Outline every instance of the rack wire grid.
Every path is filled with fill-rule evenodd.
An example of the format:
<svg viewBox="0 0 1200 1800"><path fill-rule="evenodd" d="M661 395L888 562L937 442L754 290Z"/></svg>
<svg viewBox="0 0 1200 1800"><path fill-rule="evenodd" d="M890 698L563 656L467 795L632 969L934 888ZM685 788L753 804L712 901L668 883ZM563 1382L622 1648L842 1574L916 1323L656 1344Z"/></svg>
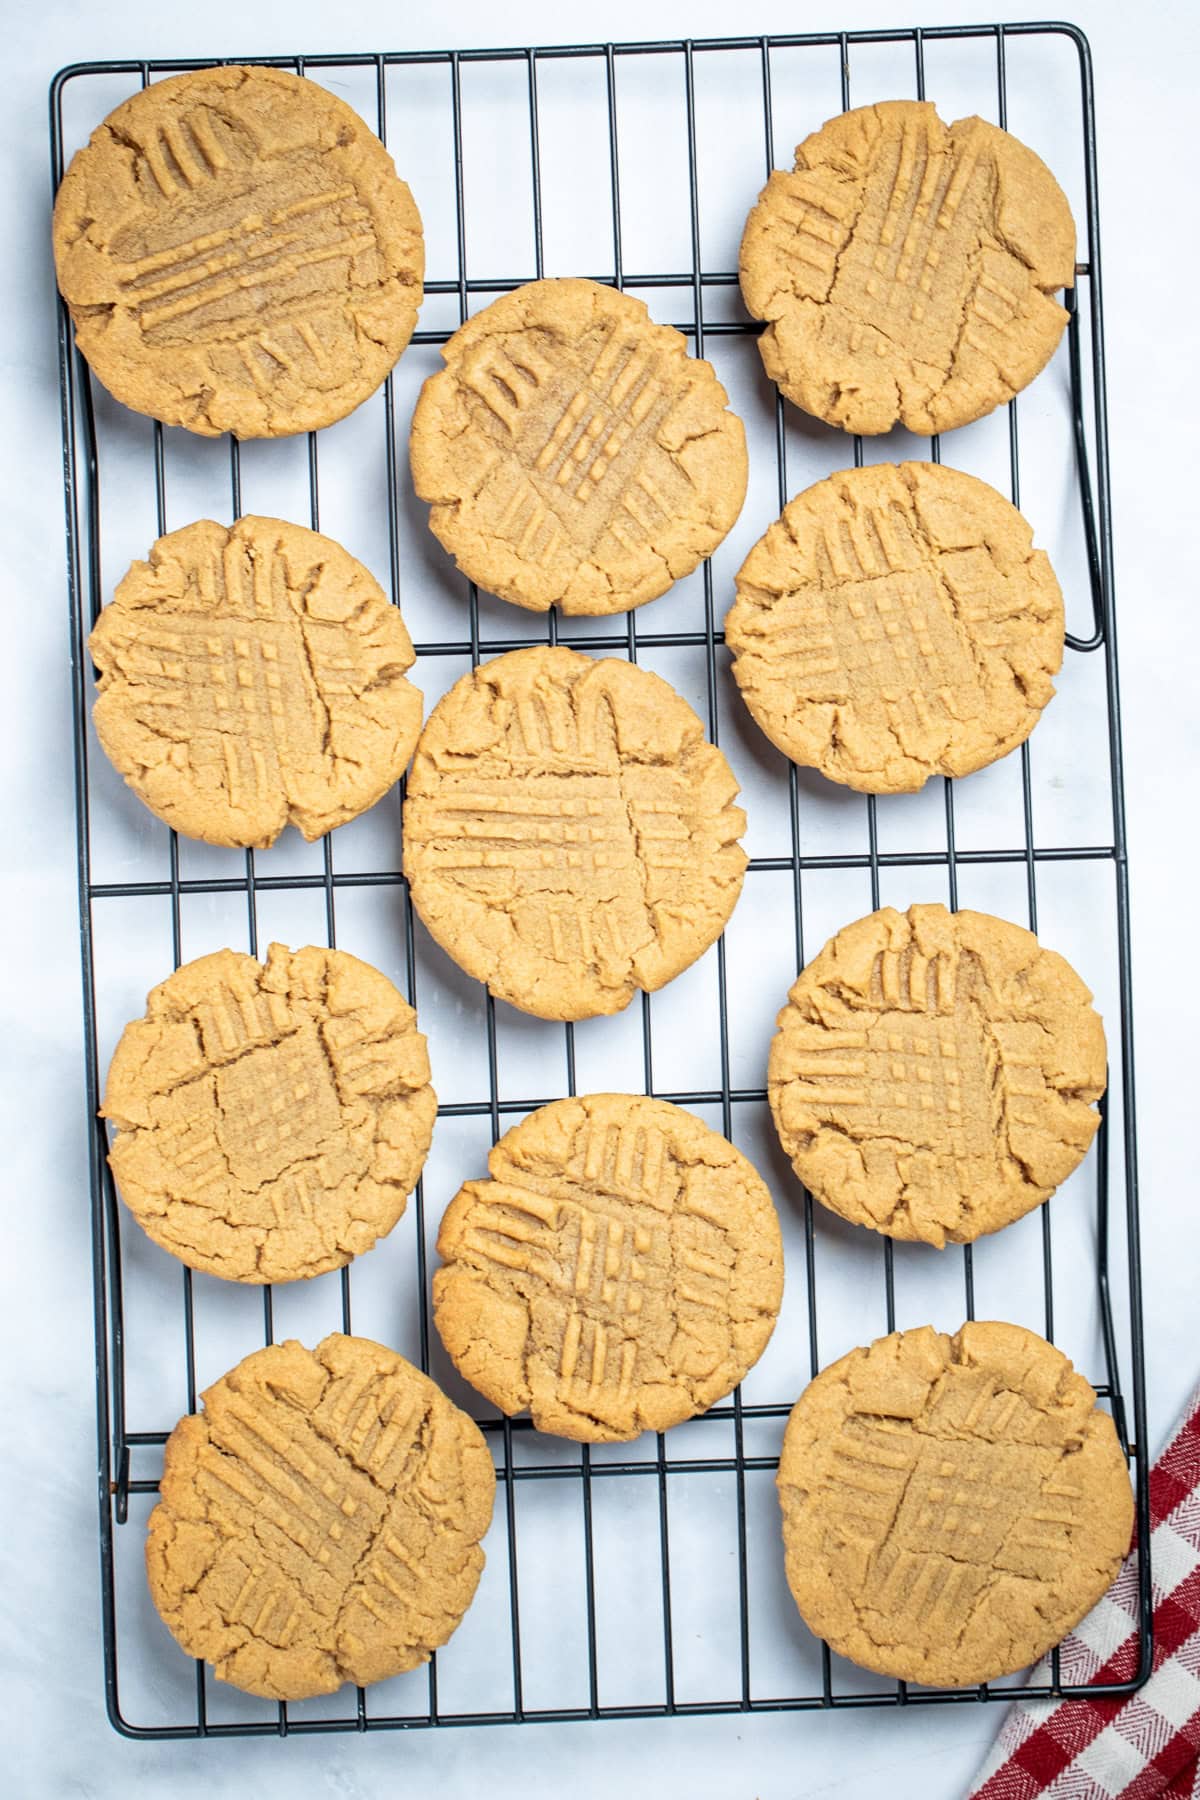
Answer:
<svg viewBox="0 0 1200 1800"><path fill-rule="evenodd" d="M270 445L200 440L127 413L91 382L60 301L59 330L92 1223L104 1673L109 1718L126 1736L164 1738L789 1710L1132 1692L1150 1671L1151 1627L1126 857L1116 659L1092 73L1087 39L1067 23L1019 24L543 48L254 58L323 81L361 108L416 189L431 254L422 328L380 394L331 431ZM696 1110L749 1151L773 1185L784 1226L789 1282L769 1352L727 1404L655 1441L581 1448L538 1436L525 1419L479 1418L497 1459L498 1502L480 1594L455 1638L426 1668L355 1697L273 1706L212 1684L173 1647L147 1601L137 1520L151 1506L168 1429L205 1384L264 1339L353 1326L403 1348L478 1417L482 1403L458 1379L429 1330L427 1227L508 1124L559 1093L636 1086ZM750 814L748 880L727 934L693 970L617 1018L557 1029L498 1006L442 956L414 918L400 868L398 794L315 847L283 840L256 856L177 841L126 793L90 736L87 635L113 577L155 537L208 511L238 517L252 488L259 505L333 530L402 593L429 699L486 655L546 641L653 662L693 699L735 764ZM717 617L739 559L793 491L865 454L864 446L787 408L764 378L734 273L739 226L767 172L828 115L864 100L925 94L1012 127L1043 150L1071 195L1083 238L1066 340L1047 375L1000 413L954 434L953 461L1027 496L1068 595L1068 648L1061 688L1030 744L965 783L931 782L921 796L863 800L776 756L731 697ZM867 1676L809 1638L785 1590L772 1477L788 1406L821 1363L884 1330L934 1319L953 1329L980 1306L1063 1341L1110 1408L1136 1478L1141 1650L1134 1680L1065 1688L1054 1653L1049 1679L944 1692ZM887 899L965 898L1042 930L1082 968L1110 1025L1111 1083L1095 1150L1054 1201L992 1239L941 1254L815 1217L770 1132L762 1075L773 1014L804 957L838 926ZM275 930L350 944L394 975L420 1009L442 1104L427 1172L400 1227L352 1269L272 1292L195 1276L123 1225L97 1114L104 1052L169 965L241 937L257 953L267 913ZM709 565L624 622L529 618L464 584L433 545L403 472L403 433L416 388L452 329L491 296L546 273L584 273L642 295L716 364L749 428L752 482L744 518ZM121 61L64 68L50 89L54 183L73 145L139 84L209 63ZM896 432L868 445L872 458L942 453Z"/></svg>

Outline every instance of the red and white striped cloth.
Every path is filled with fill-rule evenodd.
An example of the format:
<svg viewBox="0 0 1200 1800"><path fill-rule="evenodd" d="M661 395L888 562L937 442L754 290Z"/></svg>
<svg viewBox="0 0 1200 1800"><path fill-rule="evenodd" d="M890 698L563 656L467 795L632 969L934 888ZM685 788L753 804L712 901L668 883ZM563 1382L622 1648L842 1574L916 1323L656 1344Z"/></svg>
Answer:
<svg viewBox="0 0 1200 1800"><path fill-rule="evenodd" d="M1197 1387L1179 1427L1150 1473L1151 1557L1154 1616L1153 1672L1146 1686L1125 1699L1016 1702L1007 1714L991 1752L967 1800L1100 1800L1200 1800L1200 1391ZM1138 1660L1136 1551L1126 1561L1113 1587L1061 1646L1061 1669L1064 1685L1131 1680ZM1048 1659L1034 1671L1033 1681L1049 1679Z"/></svg>

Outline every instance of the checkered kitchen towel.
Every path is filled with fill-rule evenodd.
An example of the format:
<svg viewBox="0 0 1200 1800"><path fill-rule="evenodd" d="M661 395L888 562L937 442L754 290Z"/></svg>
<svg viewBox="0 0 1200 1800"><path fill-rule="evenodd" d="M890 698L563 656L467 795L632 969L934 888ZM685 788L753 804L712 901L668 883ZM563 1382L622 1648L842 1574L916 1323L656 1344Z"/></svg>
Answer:
<svg viewBox="0 0 1200 1800"><path fill-rule="evenodd" d="M1019 1702L1013 1705L967 1800L1146 1800L1200 1800L1200 1391L1197 1387L1178 1429L1150 1473L1151 1546L1154 1616L1153 1674L1146 1686L1126 1699ZM1134 1676L1138 1653L1136 1552L1127 1559L1113 1587L1061 1646L1063 1684L1122 1681ZM1035 1682L1049 1679L1048 1659L1034 1673Z"/></svg>

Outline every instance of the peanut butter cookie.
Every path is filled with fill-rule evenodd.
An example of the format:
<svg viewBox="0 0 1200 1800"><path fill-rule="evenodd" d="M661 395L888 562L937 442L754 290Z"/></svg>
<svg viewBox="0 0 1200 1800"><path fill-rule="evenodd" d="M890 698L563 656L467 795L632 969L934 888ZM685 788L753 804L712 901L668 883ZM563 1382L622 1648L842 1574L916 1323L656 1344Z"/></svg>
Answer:
<svg viewBox="0 0 1200 1800"><path fill-rule="evenodd" d="M565 613L605 614L636 607L661 594L713 552L738 517L747 489L746 437L709 362L691 356L679 331L653 323L641 301L585 279L557 279L532 282L496 300L460 328L444 347L445 370L427 380L414 415L410 455L416 492L431 505L430 526L468 578L503 598L537 611L559 604Z"/></svg>
<svg viewBox="0 0 1200 1800"><path fill-rule="evenodd" d="M367 570L333 540L279 520L247 516L229 528L204 520L160 538L119 584L88 642L100 675L93 719L103 748L134 791L164 821L187 836L226 846L266 847L290 821L311 841L369 808L402 776L421 726L422 693L404 677L415 656L404 622Z"/></svg>
<svg viewBox="0 0 1200 1800"><path fill-rule="evenodd" d="M252 1353L203 1394L204 1411L181 1419L166 1443L160 1501L150 1516L145 1558L152 1600L175 1639L189 1655L213 1664L218 1678L252 1694L285 1701L332 1693L347 1681L364 1685L416 1667L449 1638L472 1601L485 1560L479 1544L491 1520L495 1483L493 1462L479 1429L433 1382L399 1355L367 1339L332 1334L311 1351L293 1340Z"/></svg>
<svg viewBox="0 0 1200 1800"><path fill-rule="evenodd" d="M1062 1353L1034 1333L1008 1323L968 1322L952 1339L926 1326L885 1337L825 1368L798 1399L787 1424L778 1474L787 1580L803 1619L834 1651L879 1674L945 1687L967 1686L1024 1669L1059 1642L1105 1593L1129 1547L1134 1511L1130 1482L1112 1418L1096 1406L1096 1393Z"/></svg>
<svg viewBox="0 0 1200 1800"><path fill-rule="evenodd" d="M627 1440L646 1430L661 1431L708 1408L734 1388L761 1355L774 1327L782 1297L783 1261L778 1220L768 1190L746 1157L694 1116L670 1104L638 1096L603 1094L555 1102L531 1114L503 1137L488 1156L489 1180L467 1182L445 1213L436 1246L445 1263L433 1280L435 1323L462 1375L507 1414L529 1409L536 1428L575 1440Z"/></svg>
<svg viewBox="0 0 1200 1800"><path fill-rule="evenodd" d="M1065 960L1017 925L974 911L949 912L940 905L913 905L905 915L887 907L841 930L807 966L789 993L768 1058L769 1099L780 1138L800 1179L823 1204L850 1221L900 1239L965 1243L1017 1219L1047 1198L1081 1161L1100 1123L1094 1106L1106 1084L1105 1035L1087 988Z"/></svg>
<svg viewBox="0 0 1200 1800"><path fill-rule="evenodd" d="M1052 295L1074 280L1075 230L1066 197L1040 158L1013 136L976 117L945 126L927 102L895 101L857 109L835 117L797 147L793 172L774 171L747 221L740 254L740 284L748 311L768 324L758 342L767 374L798 407L850 432L881 433L898 421L916 433L935 433L975 420L1014 396L1043 369L1057 346L1069 315Z"/></svg>
<svg viewBox="0 0 1200 1800"><path fill-rule="evenodd" d="M734 653L733 672L747 705L763 731L788 756L854 788L877 794L917 790L932 775L963 776L1003 756L1028 736L1053 692L1065 639L1062 595L1046 554L1032 548L1032 530L1020 513L988 484L944 466L905 462L842 470L793 499L748 556L737 577L737 598L725 621L726 641Z"/></svg>
<svg viewBox="0 0 1200 1800"><path fill-rule="evenodd" d="M468 973L486 982L495 995L542 1018L571 1020L619 1011L639 989L656 990L700 956L722 932L740 893L746 858L737 840L745 827L745 814L732 803L738 788L722 752L705 741L700 721L684 700L661 678L617 658L598 661L566 648L535 648L502 655L464 676L433 709L419 741L408 783L404 823L404 865L414 904L431 934Z"/></svg>
<svg viewBox="0 0 1200 1800"><path fill-rule="evenodd" d="M78 347L106 388L126 406L204 435L277 436L323 427L346 415L380 385L411 338L421 298L424 256L420 216L386 149L351 107L315 82L277 69L239 66L198 70L153 84L117 107L71 160L54 209L53 242L59 286L71 312Z"/></svg>
<svg viewBox="0 0 1200 1800"><path fill-rule="evenodd" d="M126 1026L110 1064L102 1114L118 1128L109 1159L124 1202L153 1240L195 1269L250 1283L288 1281L338 1268L390 1230L402 1214L429 1149L436 1107L425 1043L412 1009L382 973L342 951L271 945L265 966L249 955L224 950L184 965L149 994L145 1017Z"/></svg>

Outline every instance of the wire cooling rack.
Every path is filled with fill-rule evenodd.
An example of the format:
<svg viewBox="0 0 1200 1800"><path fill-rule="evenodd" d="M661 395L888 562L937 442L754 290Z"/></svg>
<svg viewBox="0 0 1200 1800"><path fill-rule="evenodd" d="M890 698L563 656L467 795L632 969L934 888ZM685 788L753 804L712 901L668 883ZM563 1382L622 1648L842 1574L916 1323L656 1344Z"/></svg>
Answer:
<svg viewBox="0 0 1200 1800"><path fill-rule="evenodd" d="M1070 24L1025 24L483 51L251 59L308 74L349 98L392 147L422 206L430 255L422 328L383 391L342 426L279 446L208 443L128 415L93 384L58 307L90 1157L104 1671L111 1722L129 1737L213 1736L928 1703L1132 1690L1150 1669L1148 1525L1125 842L1114 621L1092 74L1086 38ZM263 1340L355 1327L403 1348L479 1415L430 1333L427 1257L441 1208L507 1125L545 1099L604 1086L640 1088L693 1108L750 1151L773 1184L784 1225L789 1285L770 1350L729 1403L657 1440L580 1449L485 1412L500 1485L481 1593L458 1634L427 1668L355 1696L274 1707L223 1689L174 1649L146 1599L140 1547L168 1429L206 1383ZM727 935L698 966L618 1019L557 1028L513 1014L452 968L415 922L400 869L398 795L314 848L282 841L257 857L180 842L137 806L95 750L86 636L115 580L154 537L207 512L236 518L244 502L331 529L401 590L429 702L480 657L545 641L652 662L691 696L734 762L750 815L747 887ZM942 453L899 432L865 446L792 413L765 382L735 282L737 230L767 171L839 106L928 93L944 115L976 110L1041 147L1071 192L1082 242L1064 349L1021 402L954 436L951 457L1022 498L1064 581L1070 630L1061 688L1033 739L996 769L910 797L862 801L777 758L730 699L719 621L741 556L793 491L850 460ZM856 1342L931 1317L950 1330L982 1308L1056 1336L1095 1382L1136 1471L1141 1661L1135 1681L1065 1689L1055 1654L1049 1681L937 1692L867 1677L810 1640L785 1593L772 1476L788 1406L813 1372ZM1038 928L1081 966L1108 1021L1112 1064L1102 1127L1088 1163L1040 1213L962 1252L893 1245L813 1211L772 1142L762 1080L771 1019L796 969L837 926L883 902L917 898L976 903ZM195 1277L124 1226L97 1117L103 1065L120 1026L169 967L222 943L265 943L264 914L289 941L339 940L387 969L419 1006L442 1102L432 1158L402 1225L354 1269L274 1293ZM752 486L743 520L710 565L625 623L531 618L467 587L433 549L407 480L403 443L413 396L451 330L491 296L544 273L586 273L638 293L716 363L750 432ZM50 90L52 176L98 120L139 85L205 63L122 61L64 68Z"/></svg>

